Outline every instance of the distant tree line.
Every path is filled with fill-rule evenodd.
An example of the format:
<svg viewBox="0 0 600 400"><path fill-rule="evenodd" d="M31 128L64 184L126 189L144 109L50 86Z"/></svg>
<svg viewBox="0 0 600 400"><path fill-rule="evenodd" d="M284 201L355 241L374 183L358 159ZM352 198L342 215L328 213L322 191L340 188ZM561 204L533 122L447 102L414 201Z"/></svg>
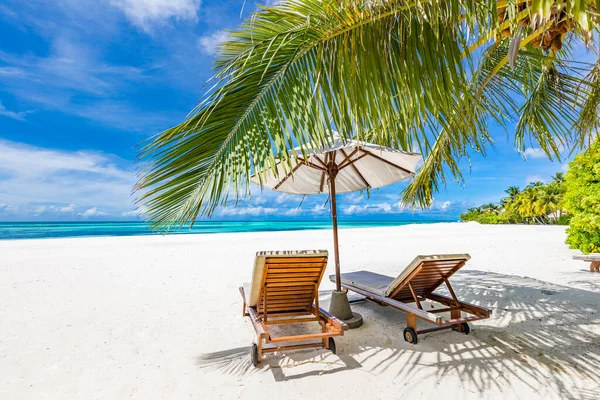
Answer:
<svg viewBox="0 0 600 400"><path fill-rule="evenodd" d="M571 216L565 212L562 204L566 190L564 173L558 172L552 178L550 183L537 182L531 183L522 190L516 186L512 186L505 190L507 196L501 199L499 203L490 203L477 207L468 209L465 213L459 215L462 221L474 221L484 224L559 224L564 225L568 224Z"/></svg>
<svg viewBox="0 0 600 400"><path fill-rule="evenodd" d="M552 224L569 225L566 242L571 248L578 249L585 253L600 252L600 139L597 139L584 153L577 155L569 165L566 175L560 172L554 175L550 183L535 182L530 184L523 190L515 186L511 186L504 192L508 195L497 204L491 203L468 210L459 217L464 221L475 221L485 224Z"/></svg>

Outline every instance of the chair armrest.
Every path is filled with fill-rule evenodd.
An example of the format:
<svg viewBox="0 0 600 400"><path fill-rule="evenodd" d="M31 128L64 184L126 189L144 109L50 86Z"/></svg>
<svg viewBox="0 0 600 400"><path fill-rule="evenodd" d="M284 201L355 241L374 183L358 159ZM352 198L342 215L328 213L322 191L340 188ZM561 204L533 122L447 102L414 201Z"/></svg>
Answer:
<svg viewBox="0 0 600 400"><path fill-rule="evenodd" d="M326 311L319 307L319 313L326 318L334 325L338 325L341 330L345 331L349 329L348 325L341 320L330 314Z"/></svg>

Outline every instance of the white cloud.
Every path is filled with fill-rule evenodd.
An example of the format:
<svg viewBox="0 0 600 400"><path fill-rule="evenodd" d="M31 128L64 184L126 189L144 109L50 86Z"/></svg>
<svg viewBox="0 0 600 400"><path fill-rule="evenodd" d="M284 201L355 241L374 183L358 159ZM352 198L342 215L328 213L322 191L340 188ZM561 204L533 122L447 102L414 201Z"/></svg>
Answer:
<svg viewBox="0 0 600 400"><path fill-rule="evenodd" d="M366 214L382 214L391 213L395 211L391 204L387 203L380 203L376 204L366 204L362 206L358 205L351 205L343 209L342 213L347 215Z"/></svg>
<svg viewBox="0 0 600 400"><path fill-rule="evenodd" d="M145 31L150 31L155 24L164 24L171 20L183 21L185 20L197 22L197 11L201 3L201 0L111 0L111 4L121 9L133 25Z"/></svg>
<svg viewBox="0 0 600 400"><path fill-rule="evenodd" d="M289 216L297 216L303 213L303 210L300 208L293 208L286 210L284 213L284 215Z"/></svg>
<svg viewBox="0 0 600 400"><path fill-rule="evenodd" d="M530 158L535 159L548 157L545 153L541 148L537 148L529 147L523 153L526 158Z"/></svg>
<svg viewBox="0 0 600 400"><path fill-rule="evenodd" d="M352 204L357 204L362 202L367 199L366 198L362 193L354 193L346 195L343 198L344 202Z"/></svg>
<svg viewBox="0 0 600 400"><path fill-rule="evenodd" d="M73 152L41 148L7 141L0 140L0 171L31 177L39 178L54 173L64 171L77 171L102 175L110 178L127 179L132 178L132 173L120 169L110 162L109 158L101 153L86 151L77 151Z"/></svg>
<svg viewBox="0 0 600 400"><path fill-rule="evenodd" d="M36 216L38 216L47 212L48 210L49 209L45 206L37 206L34 212Z"/></svg>
<svg viewBox="0 0 600 400"><path fill-rule="evenodd" d="M328 212L329 212L329 207L323 204L318 204L320 205L316 205L311 209L311 213L316 214L322 214Z"/></svg>
<svg viewBox="0 0 600 400"><path fill-rule="evenodd" d="M448 201L446 201L440 205L440 209L445 210L449 208L452 204L452 202Z"/></svg>
<svg viewBox="0 0 600 400"><path fill-rule="evenodd" d="M77 90L92 95L100 95L119 92L115 84L115 78L136 81L143 78L144 70L139 68L126 65L109 64L102 61L100 53L94 46L67 36L62 35L56 37L51 41L49 55L42 57L30 54L22 55L0 52L0 60L11 66L12 71L19 71L19 75L11 74L0 74L0 76L6 75L10 79L18 79L14 82L5 81L11 85L26 80L36 84L41 92L57 88Z"/></svg>
<svg viewBox="0 0 600 400"><path fill-rule="evenodd" d="M216 31L209 35L201 36L198 40L198 46L203 53L210 56L214 55L216 50L220 44L222 42L228 39L230 33L220 30Z"/></svg>
<svg viewBox="0 0 600 400"><path fill-rule="evenodd" d="M5 106L3 106L1 100L0 103L0 115L8 117L17 120L21 121L25 121L25 116L29 113L27 112L19 112L11 111L7 110Z"/></svg>
<svg viewBox="0 0 600 400"><path fill-rule="evenodd" d="M280 193L275 199L276 203L281 205L290 202L298 202L299 205L302 200L303 196L284 193Z"/></svg>
<svg viewBox="0 0 600 400"><path fill-rule="evenodd" d="M281 211L276 208L266 207L262 207L225 207L218 210L218 214L222 216L261 216L272 215Z"/></svg>
<svg viewBox="0 0 600 400"><path fill-rule="evenodd" d="M530 175L526 177L525 184L526 185L531 184L529 183L542 182L544 183L548 180L546 179L540 175Z"/></svg>
<svg viewBox="0 0 600 400"><path fill-rule="evenodd" d="M262 196L258 195L260 196L254 196L252 199L252 203L256 205L262 205L267 203L268 201L267 197L266 196Z"/></svg>
<svg viewBox="0 0 600 400"><path fill-rule="evenodd" d="M123 212L122 211L121 216L125 217L138 216L140 215L140 211L138 210L133 210L131 211Z"/></svg>
<svg viewBox="0 0 600 400"><path fill-rule="evenodd" d="M20 68L10 67L0 67L0 76L19 77L21 77L25 75L24 71Z"/></svg>
<svg viewBox="0 0 600 400"><path fill-rule="evenodd" d="M89 209L84 212L79 214L80 215L84 217L103 216L108 215L107 213L100 211L99 211L97 207L94 207Z"/></svg>
<svg viewBox="0 0 600 400"><path fill-rule="evenodd" d="M68 204L70 205L61 208L60 211L62 213L74 213L76 209L76 205L74 204Z"/></svg>
<svg viewBox="0 0 600 400"><path fill-rule="evenodd" d="M100 51L92 45L70 37L60 35L52 39L49 54L42 57L29 54L13 54L0 51L0 62L12 66L0 70L0 83L5 89L23 102L30 103L44 110L55 110L126 130L158 130L166 127L174 121L175 115L137 107L124 99L123 94L136 90L138 83L148 80L151 69L104 62ZM31 111L17 112L6 110L0 103L0 115L22 120ZM81 96L73 96L74 92Z"/></svg>
<svg viewBox="0 0 600 400"><path fill-rule="evenodd" d="M126 163L116 157L97 152L85 151L66 151L43 148L0 140L0 203L10 204L12 212L20 212L24 217L48 212L65 213L75 212L75 204L89 208L98 203L106 210L120 211L132 209L131 189L135 181L135 172L121 168L117 164Z"/></svg>
<svg viewBox="0 0 600 400"><path fill-rule="evenodd" d="M41 205L34 208L33 215L35 216L39 216L45 214L57 213L60 210L59 207L52 205Z"/></svg>
<svg viewBox="0 0 600 400"><path fill-rule="evenodd" d="M21 213L21 207L17 205L13 204L9 204L3 203L5 204L0 204L0 212L4 213L3 217L4 216L11 215L20 215ZM32 210L29 210L30 215Z"/></svg>

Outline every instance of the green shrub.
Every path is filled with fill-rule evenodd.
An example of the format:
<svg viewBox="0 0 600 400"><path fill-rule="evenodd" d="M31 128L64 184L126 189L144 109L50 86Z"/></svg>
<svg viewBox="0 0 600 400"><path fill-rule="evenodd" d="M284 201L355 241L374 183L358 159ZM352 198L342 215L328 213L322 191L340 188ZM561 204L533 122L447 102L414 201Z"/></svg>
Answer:
<svg viewBox="0 0 600 400"><path fill-rule="evenodd" d="M571 248L578 249L585 253L600 252L600 142L598 139L586 152L577 156L569 165L569 169L565 177L566 192L564 196L564 206L571 216L570 226L567 230L568 235L566 242Z"/></svg>
<svg viewBox="0 0 600 400"><path fill-rule="evenodd" d="M482 214L482 212L478 210L474 209L471 209L466 212L461 214L460 217L461 220L466 222L473 221L478 221L478 220Z"/></svg>
<svg viewBox="0 0 600 400"><path fill-rule="evenodd" d="M504 215L498 214L491 212L483 212L479 210L470 210L460 215L460 219L463 221L474 221L478 222L482 224L504 224L509 223L508 219Z"/></svg>
<svg viewBox="0 0 600 400"><path fill-rule="evenodd" d="M561 225L569 225L572 217L573 216L569 214L567 215L562 215L556 220L556 224Z"/></svg>

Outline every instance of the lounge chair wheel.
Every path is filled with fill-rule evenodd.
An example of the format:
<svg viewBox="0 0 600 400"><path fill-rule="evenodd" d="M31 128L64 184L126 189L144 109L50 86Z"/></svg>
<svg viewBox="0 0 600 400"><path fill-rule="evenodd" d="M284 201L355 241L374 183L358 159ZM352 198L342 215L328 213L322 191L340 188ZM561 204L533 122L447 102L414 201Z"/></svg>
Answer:
<svg viewBox="0 0 600 400"><path fill-rule="evenodd" d="M410 328L405 328L404 331L404 340L412 344L417 344L418 342L417 334L416 333L414 329Z"/></svg>
<svg viewBox="0 0 600 400"><path fill-rule="evenodd" d="M337 354L336 345L334 340L331 336L328 340L329 349L333 354Z"/></svg>
<svg viewBox="0 0 600 400"><path fill-rule="evenodd" d="M258 357L258 348L257 344L252 344L250 353L252 365L255 367L257 367L259 362Z"/></svg>
<svg viewBox="0 0 600 400"><path fill-rule="evenodd" d="M463 322L465 323L458 324L453 326L453 330L461 332L467 335L470 333L470 326L467 324L469 323Z"/></svg>

